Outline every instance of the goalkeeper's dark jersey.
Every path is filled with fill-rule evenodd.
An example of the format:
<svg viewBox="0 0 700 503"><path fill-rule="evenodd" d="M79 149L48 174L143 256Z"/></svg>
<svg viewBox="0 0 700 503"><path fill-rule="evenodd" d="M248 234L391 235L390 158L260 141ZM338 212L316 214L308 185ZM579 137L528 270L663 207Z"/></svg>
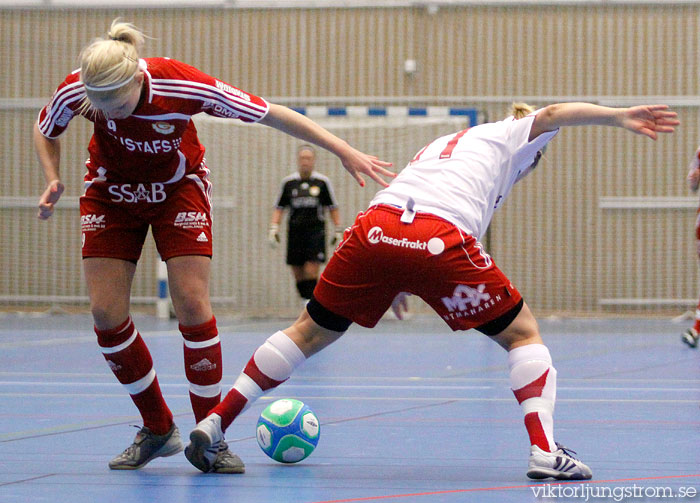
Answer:
<svg viewBox="0 0 700 503"><path fill-rule="evenodd" d="M289 229L301 227L316 228L324 228L325 222L325 209L335 209L337 205L330 181L326 176L314 173L307 179L302 179L298 172L283 179L280 192L276 205L278 209L289 208Z"/></svg>

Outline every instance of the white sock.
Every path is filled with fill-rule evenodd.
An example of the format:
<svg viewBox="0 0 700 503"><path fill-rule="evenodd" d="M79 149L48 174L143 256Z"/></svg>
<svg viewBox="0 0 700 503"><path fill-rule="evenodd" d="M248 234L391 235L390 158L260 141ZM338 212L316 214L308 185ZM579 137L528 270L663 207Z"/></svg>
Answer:
<svg viewBox="0 0 700 503"><path fill-rule="evenodd" d="M516 398L522 407L525 415L525 425L530 438L531 445L536 445L546 451L552 452L557 449L553 434L553 417L556 394L556 370L552 365L552 361L548 348L541 344L531 344L513 349L508 354L511 387Z"/></svg>

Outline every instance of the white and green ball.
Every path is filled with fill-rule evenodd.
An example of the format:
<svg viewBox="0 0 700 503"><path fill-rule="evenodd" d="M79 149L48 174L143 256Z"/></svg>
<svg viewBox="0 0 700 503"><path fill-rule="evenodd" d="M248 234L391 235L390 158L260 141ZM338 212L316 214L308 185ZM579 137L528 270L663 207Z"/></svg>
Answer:
<svg viewBox="0 0 700 503"><path fill-rule="evenodd" d="M274 402L264 409L259 418L256 429L256 435L259 446L270 458L282 463L296 463L308 457L316 448L320 435L320 424L318 418L310 408L301 401L293 399L281 399Z"/></svg>

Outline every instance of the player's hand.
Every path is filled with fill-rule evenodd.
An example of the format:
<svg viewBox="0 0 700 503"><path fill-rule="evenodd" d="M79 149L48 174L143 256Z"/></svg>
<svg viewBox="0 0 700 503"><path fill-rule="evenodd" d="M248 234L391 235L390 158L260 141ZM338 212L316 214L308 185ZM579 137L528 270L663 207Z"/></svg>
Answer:
<svg viewBox="0 0 700 503"><path fill-rule="evenodd" d="M700 184L700 146L695 154L693 159L689 167L689 172L687 176L688 185L691 191L696 192Z"/></svg>
<svg viewBox="0 0 700 503"><path fill-rule="evenodd" d="M385 168L391 167L392 163L380 160L375 156L369 155L359 151L348 145L347 152L340 156L342 164L345 168L362 187L366 186L362 174L366 175L383 187L388 187L389 183L384 180L382 176L393 178L397 176L397 174Z"/></svg>
<svg viewBox="0 0 700 503"><path fill-rule="evenodd" d="M58 180L52 180L47 186L39 201L39 211L37 215L39 219L45 220L52 216L55 204L57 203L65 189L64 185Z"/></svg>
<svg viewBox="0 0 700 503"><path fill-rule="evenodd" d="M403 320L404 318L403 314L408 312L408 305L407 298L412 294L405 292L400 292L396 296L392 302L391 306L392 310L398 320Z"/></svg>
<svg viewBox="0 0 700 503"><path fill-rule="evenodd" d="M331 246L335 246L342 241L343 237L344 230L342 226L336 226L335 229L333 237L330 242Z"/></svg>
<svg viewBox="0 0 700 503"><path fill-rule="evenodd" d="M652 139L657 140L657 133L673 133L675 130L674 126L681 124L677 119L677 113L669 110L667 105L645 105L643 106L637 106L625 109L622 115L620 124L625 128L635 133L647 136Z"/></svg>
<svg viewBox="0 0 700 503"><path fill-rule="evenodd" d="M279 224L271 224L268 233L268 243L272 248L276 248L280 243L279 228Z"/></svg>

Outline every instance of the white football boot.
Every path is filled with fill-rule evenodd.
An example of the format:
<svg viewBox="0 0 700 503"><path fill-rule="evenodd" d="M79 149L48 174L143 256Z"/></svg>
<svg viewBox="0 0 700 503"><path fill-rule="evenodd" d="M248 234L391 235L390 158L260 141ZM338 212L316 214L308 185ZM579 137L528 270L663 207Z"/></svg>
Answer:
<svg viewBox="0 0 700 503"><path fill-rule="evenodd" d="M190 434L190 443L185 449L185 455L192 465L204 472L227 473L244 473L245 469L244 465L238 456L230 452L224 439L224 435L221 428L221 417L216 414L211 414L197 424Z"/></svg>
<svg viewBox="0 0 700 503"><path fill-rule="evenodd" d="M592 472L590 468L571 455L576 453L556 443L558 449L553 452L547 452L534 445L531 448L528 466L527 476L532 479L537 479L552 478L560 480L587 480L592 478Z"/></svg>
<svg viewBox="0 0 700 503"><path fill-rule="evenodd" d="M697 331L692 327L685 330L685 331L681 336L682 341L686 344L692 348L696 348L698 345L699 336Z"/></svg>

